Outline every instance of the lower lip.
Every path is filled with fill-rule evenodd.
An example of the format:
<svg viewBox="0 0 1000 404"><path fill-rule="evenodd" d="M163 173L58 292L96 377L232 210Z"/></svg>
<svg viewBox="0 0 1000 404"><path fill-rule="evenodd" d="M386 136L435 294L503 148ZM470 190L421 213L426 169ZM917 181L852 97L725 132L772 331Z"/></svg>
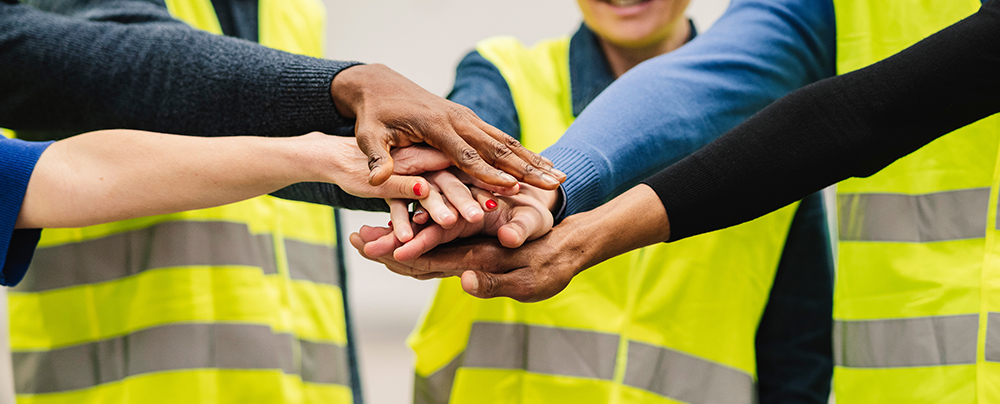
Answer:
<svg viewBox="0 0 1000 404"><path fill-rule="evenodd" d="M601 4L610 8L618 15L622 17L626 17L633 16L640 14L647 10L651 5L653 1L647 1L642 3L630 6L623 7L615 6L609 3L601 2Z"/></svg>

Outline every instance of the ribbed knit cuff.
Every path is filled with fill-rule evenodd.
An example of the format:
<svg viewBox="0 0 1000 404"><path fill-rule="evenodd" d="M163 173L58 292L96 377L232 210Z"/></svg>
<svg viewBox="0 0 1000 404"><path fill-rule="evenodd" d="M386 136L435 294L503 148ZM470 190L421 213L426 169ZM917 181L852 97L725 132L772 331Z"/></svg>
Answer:
<svg viewBox="0 0 1000 404"><path fill-rule="evenodd" d="M548 158L554 163L555 167L567 175L567 180L562 184L562 188L565 192L565 216L571 215L595 208L601 203L601 178L595 164L584 154L572 149L564 148L549 148L541 154ZM559 221L563 218L555 218Z"/></svg>
<svg viewBox="0 0 1000 404"><path fill-rule="evenodd" d="M0 270L0 285L13 286L22 279L30 261L34 249L41 231L13 231L15 226L34 167L43 152L53 142L28 142L0 138L0 161L4 161L4 168L0 173Z"/></svg>
<svg viewBox="0 0 1000 404"><path fill-rule="evenodd" d="M316 130L321 130L333 133L337 128L353 124L353 120L345 118L339 114L335 106L330 89L334 77L342 71L350 67L363 64L359 62L326 60L301 57L283 67L280 78L281 88L281 98L279 106L282 118L293 123L291 127L304 125Z"/></svg>

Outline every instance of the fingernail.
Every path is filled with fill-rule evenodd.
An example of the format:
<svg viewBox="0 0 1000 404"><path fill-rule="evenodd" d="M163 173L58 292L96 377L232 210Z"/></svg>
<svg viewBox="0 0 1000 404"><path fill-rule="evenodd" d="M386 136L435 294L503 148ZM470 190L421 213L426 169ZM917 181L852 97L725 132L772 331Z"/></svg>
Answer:
<svg viewBox="0 0 1000 404"><path fill-rule="evenodd" d="M552 168L550 171L555 174L559 176L566 177L567 175L559 170Z"/></svg>
<svg viewBox="0 0 1000 404"><path fill-rule="evenodd" d="M495 201L491 200L487 200L485 203L485 206L490 210L494 209L497 207L497 203Z"/></svg>
<svg viewBox="0 0 1000 404"><path fill-rule="evenodd" d="M473 207L469 207L466 211L466 217L472 218L473 217L482 210L475 206L471 206Z"/></svg>
<svg viewBox="0 0 1000 404"><path fill-rule="evenodd" d="M479 285L478 279L477 275L473 272L471 275L472 284L470 288L471 288L471 293L476 294L474 293L478 293Z"/></svg>
<svg viewBox="0 0 1000 404"><path fill-rule="evenodd" d="M393 226L393 225L392 221L389 221L388 223L388 227L392 228Z"/></svg>
<svg viewBox="0 0 1000 404"><path fill-rule="evenodd" d="M516 178L507 173L503 172L500 172L500 176L504 181L509 182L517 182Z"/></svg>
<svg viewBox="0 0 1000 404"><path fill-rule="evenodd" d="M441 211L440 213L439 211L439 216L442 221L450 220L453 219L453 215L448 211Z"/></svg>
<svg viewBox="0 0 1000 404"><path fill-rule="evenodd" d="M560 182L550 175L545 173L541 173L540 176L543 182L554 185L560 184L558 183Z"/></svg>
<svg viewBox="0 0 1000 404"><path fill-rule="evenodd" d="M422 196L421 193L421 183L417 182L413 187L413 191L416 196Z"/></svg>

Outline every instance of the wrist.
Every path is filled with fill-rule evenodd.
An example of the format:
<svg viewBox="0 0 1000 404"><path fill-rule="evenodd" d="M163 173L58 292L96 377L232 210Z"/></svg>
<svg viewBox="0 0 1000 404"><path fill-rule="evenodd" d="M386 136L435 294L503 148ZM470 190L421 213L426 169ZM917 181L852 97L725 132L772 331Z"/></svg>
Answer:
<svg viewBox="0 0 1000 404"><path fill-rule="evenodd" d="M376 64L374 65L355 65L344 69L337 74L333 79L330 86L330 91L335 107L340 115L346 118L356 118L357 114L356 110L356 106L360 104L364 97L364 92L365 84L368 80L369 72L375 69L385 68L385 66Z"/></svg>
<svg viewBox="0 0 1000 404"><path fill-rule="evenodd" d="M327 135L319 132L315 132L294 138L294 144L287 155L285 167L291 169L298 182L319 182L336 183L338 179L343 178L351 146L353 146L354 139Z"/></svg>
<svg viewBox="0 0 1000 404"><path fill-rule="evenodd" d="M566 218L560 225L554 227L547 237L556 238L555 251L562 256L562 266L571 271L573 276L594 265L604 260L599 256L604 248L604 236L608 233L600 231L588 217L587 213L583 213Z"/></svg>

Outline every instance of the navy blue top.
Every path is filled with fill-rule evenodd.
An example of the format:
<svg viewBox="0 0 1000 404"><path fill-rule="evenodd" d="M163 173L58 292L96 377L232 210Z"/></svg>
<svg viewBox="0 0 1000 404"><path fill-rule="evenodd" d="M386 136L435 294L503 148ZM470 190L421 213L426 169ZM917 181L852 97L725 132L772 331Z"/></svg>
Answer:
<svg viewBox="0 0 1000 404"><path fill-rule="evenodd" d="M761 404L795 403L824 404L828 401L833 366L831 333L833 265L822 199L818 193L804 199L794 217L775 277L768 303L758 328L756 343L758 366L758 391ZM497 67L474 51L467 55L458 66L454 88L449 96L451 100L467 106L485 121L516 138L520 138L518 116L509 87ZM571 37L569 52L571 98L574 116L587 116L592 101L600 98L605 89L615 88L615 78L600 46L598 38L585 24ZM673 137L664 135L652 151L663 155L665 159L679 159L691 152L690 141L708 143L717 136L712 129ZM609 132L601 134L587 130L588 141L603 140L607 150L622 150L643 145L625 145L641 141L634 136ZM617 168L640 171L643 162L612 156ZM588 176L578 171L566 171L571 179L578 183L589 181L601 184L601 177ZM700 106L699 102L674 95L678 103L689 103L691 108ZM568 214L580 212L578 202ZM582 186L570 186L567 191L584 189ZM608 138L617 138L618 142L609 142ZM697 35L692 25L692 39ZM697 43L697 39L680 50ZM767 90L768 94L780 90ZM684 129L694 129L692 124Z"/></svg>
<svg viewBox="0 0 1000 404"><path fill-rule="evenodd" d="M0 174L0 244L0 260L3 264L0 274L0 285L14 286L22 279L27 269L40 236L41 229L14 229L30 178L36 163L42 153L52 142L28 142L10 139L0 136L0 161L4 162Z"/></svg>

